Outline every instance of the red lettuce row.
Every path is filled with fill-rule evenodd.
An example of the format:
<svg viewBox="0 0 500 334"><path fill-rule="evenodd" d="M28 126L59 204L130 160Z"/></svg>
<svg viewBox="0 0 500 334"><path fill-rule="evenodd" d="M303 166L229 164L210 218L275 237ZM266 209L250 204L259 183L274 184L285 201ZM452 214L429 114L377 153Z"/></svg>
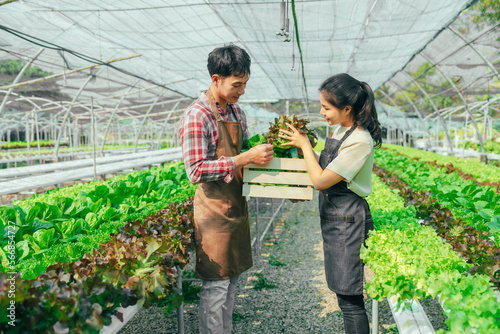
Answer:
<svg viewBox="0 0 500 334"><path fill-rule="evenodd" d="M121 314L115 310L118 306L127 307L140 301L146 305L158 298L180 299L175 297L176 265L183 269L188 262L189 251L193 248L192 237L193 206L191 198L183 203L174 203L141 221L129 221L120 228L120 232L112 235L110 240L92 253L73 263L58 263L49 267L46 272L35 279L24 280L18 275L0 274L0 331L11 333L39 332L72 333L98 333L103 326L109 324L114 313L120 319ZM15 303L15 320L9 318L11 303ZM12 294L11 282L15 282L15 293Z"/></svg>

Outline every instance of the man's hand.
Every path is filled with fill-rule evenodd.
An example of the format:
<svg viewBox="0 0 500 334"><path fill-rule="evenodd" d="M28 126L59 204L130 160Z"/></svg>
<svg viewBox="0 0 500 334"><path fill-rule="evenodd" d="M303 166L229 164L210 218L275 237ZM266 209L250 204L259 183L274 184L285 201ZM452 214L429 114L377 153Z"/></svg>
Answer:
<svg viewBox="0 0 500 334"><path fill-rule="evenodd" d="M252 157L251 162L252 163L260 165L265 165L269 163L272 159L273 157L273 145L271 144L263 144L256 146L248 151L252 153Z"/></svg>
<svg viewBox="0 0 500 334"><path fill-rule="evenodd" d="M273 144L262 144L252 148L249 150L234 157L235 164L238 168L246 165L252 163L259 165L266 165L272 160L273 156Z"/></svg>

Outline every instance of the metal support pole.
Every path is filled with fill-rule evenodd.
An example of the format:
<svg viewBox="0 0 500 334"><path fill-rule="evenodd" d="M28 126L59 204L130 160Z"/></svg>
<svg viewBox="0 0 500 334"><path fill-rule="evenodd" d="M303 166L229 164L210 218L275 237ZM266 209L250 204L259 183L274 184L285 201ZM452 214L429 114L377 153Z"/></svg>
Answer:
<svg viewBox="0 0 500 334"><path fill-rule="evenodd" d="M411 129L411 127L408 122L406 116L406 115L390 96L385 92L382 90L379 91L390 101L392 105L402 113L403 119L405 122L408 129ZM396 123L395 119L393 117L391 112L389 111L387 111L388 115L392 118L395 123Z"/></svg>
<svg viewBox="0 0 500 334"><path fill-rule="evenodd" d="M146 121L147 118L143 118L142 122L140 123L138 131L136 135L134 149L135 153L137 150L139 138L142 133L142 130ZM151 106L150 106L145 114L146 117L152 110L154 106L159 100L163 95L164 94L160 94L155 100Z"/></svg>
<svg viewBox="0 0 500 334"><path fill-rule="evenodd" d="M183 302L181 302L181 304L177 309L178 330L178 334L184 334L184 329ZM178 291L182 294L182 271L178 265L176 265L177 279L177 287Z"/></svg>
<svg viewBox="0 0 500 334"><path fill-rule="evenodd" d="M259 262L261 250L260 232L259 229L259 204L258 197L255 198L256 208L255 212L256 232L256 245L255 250L256 248L256 254L257 262Z"/></svg>
<svg viewBox="0 0 500 334"><path fill-rule="evenodd" d="M92 148L93 163L94 177L94 181L97 180L96 169L96 153L95 146L96 148L95 128L94 114L93 103L93 97L91 97L91 124Z"/></svg>
<svg viewBox="0 0 500 334"><path fill-rule="evenodd" d="M68 121L68 126L67 130L68 132L68 136L69 140L68 141L69 143L70 153L73 153L73 144L72 135L71 122L71 118L69 118Z"/></svg>
<svg viewBox="0 0 500 334"><path fill-rule="evenodd" d="M278 208L277 209L275 213L273 210L274 214L270 217L270 221L269 223L260 237L260 245L261 245L270 227L273 226L274 229L274 222L277 215L281 209L284 206L285 200L286 199L282 199L282 201Z"/></svg>
<svg viewBox="0 0 500 334"><path fill-rule="evenodd" d="M275 210L274 199L275 198L271 198L271 212L273 213L277 212ZM272 228L274 229L275 226L274 221L272 218ZM328 125L327 126L328 128Z"/></svg>
<svg viewBox="0 0 500 334"><path fill-rule="evenodd" d="M154 150L154 136L153 123L151 119L148 120L150 127L150 150Z"/></svg>
<svg viewBox="0 0 500 334"><path fill-rule="evenodd" d="M30 115L29 112L26 116L25 131L25 137L27 145L28 156L29 158L30 146L31 142L30 141L31 138L30 133ZM26 160L27 166L30 166L31 164L31 160Z"/></svg>
<svg viewBox="0 0 500 334"><path fill-rule="evenodd" d="M376 300L372 300L372 334L378 334L379 332L379 302Z"/></svg>
<svg viewBox="0 0 500 334"><path fill-rule="evenodd" d="M392 105L402 113L404 121L405 121L407 128L412 134L413 135L412 127L409 125L405 112L403 112L391 97L386 93L382 90L379 91L390 101ZM395 125L399 126L401 129L401 125L397 123L394 117L393 118L392 112L388 109L384 108L384 109L390 118L394 121ZM416 108L416 111L420 118L421 116ZM426 126L426 131L428 134L428 127Z"/></svg>
<svg viewBox="0 0 500 334"><path fill-rule="evenodd" d="M445 132L449 146L450 150L451 153L452 149L452 144L451 139L449 135L449 130L445 125L444 120L441 114L438 110L436 106L428 94L419 83L415 80L409 74L405 72L405 73L420 90L424 95L430 103L433 108L437 114L445 130ZM419 115L422 121L424 121L424 119ZM425 124L428 129L428 125L426 122Z"/></svg>
<svg viewBox="0 0 500 334"><path fill-rule="evenodd" d="M476 132L477 137L480 143L481 151L481 161L487 162L487 156L485 151L484 146L483 138L478 128L477 123L470 109L468 104L463 95L454 82L440 69L438 65L433 63L427 56L422 53L419 53L430 62L443 77L447 80L457 93L461 99L467 111L471 118L472 123Z"/></svg>
<svg viewBox="0 0 500 334"><path fill-rule="evenodd" d="M466 117L464 129L463 145L462 150L462 158L464 158L464 153L466 145L467 136L468 128L468 120L469 116L467 113Z"/></svg>
<svg viewBox="0 0 500 334"><path fill-rule="evenodd" d="M173 113L177 108L181 101L178 101L174 106L171 111L171 112L167 117L163 123L162 128L161 128L158 140L158 144L161 149L161 139L164 131L168 122L168 121Z"/></svg>
<svg viewBox="0 0 500 334"><path fill-rule="evenodd" d="M57 140L55 144L55 154L56 160L58 160L59 144L60 140L61 140L64 127L73 106L69 106L66 110L63 120L60 126L60 129L58 133ZM74 97L72 103L74 103L78 98L83 91L83 90L90 81L95 76L93 75L89 75L87 79L82 85L77 93ZM93 102L91 107L92 111L91 113L93 118Z"/></svg>
<svg viewBox="0 0 500 334"><path fill-rule="evenodd" d="M40 142L40 137L38 120L37 113L34 114L35 128L36 126L37 143L38 155L40 158L39 162L41 165L42 161L41 155Z"/></svg>
<svg viewBox="0 0 500 334"><path fill-rule="evenodd" d="M487 132L488 116L488 110L489 109L485 108L484 113L484 121L483 136L486 141L488 136Z"/></svg>
<svg viewBox="0 0 500 334"><path fill-rule="evenodd" d="M122 143L121 130L121 125L118 121L117 126L118 133L119 149L123 148L122 147Z"/></svg>
<svg viewBox="0 0 500 334"><path fill-rule="evenodd" d="M121 104L124 100L126 95L131 91L140 80L141 79L137 79L133 84L134 85L130 86L126 94L121 97L120 101L116 104L115 109L114 109L107 125L104 132L104 135L101 147L101 153L103 153L106 139L109 129L110 126Z"/></svg>

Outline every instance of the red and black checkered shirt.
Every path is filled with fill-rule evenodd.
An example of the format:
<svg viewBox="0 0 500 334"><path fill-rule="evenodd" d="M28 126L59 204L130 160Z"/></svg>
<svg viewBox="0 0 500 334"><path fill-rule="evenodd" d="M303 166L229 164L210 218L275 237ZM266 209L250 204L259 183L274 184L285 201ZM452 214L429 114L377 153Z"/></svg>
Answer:
<svg viewBox="0 0 500 334"><path fill-rule="evenodd" d="M218 139L218 133L215 115L209 106L210 105L205 92L202 92L199 98L190 105L187 109L179 130L182 147L183 158L187 175L190 181L194 184L211 181L222 180L228 183L233 179L233 171L235 166L233 158L222 156L216 159L216 150ZM222 120L229 121L241 121L243 132L243 144L248 137L248 128L245 114L239 106L228 102L224 112L219 106L219 113Z"/></svg>

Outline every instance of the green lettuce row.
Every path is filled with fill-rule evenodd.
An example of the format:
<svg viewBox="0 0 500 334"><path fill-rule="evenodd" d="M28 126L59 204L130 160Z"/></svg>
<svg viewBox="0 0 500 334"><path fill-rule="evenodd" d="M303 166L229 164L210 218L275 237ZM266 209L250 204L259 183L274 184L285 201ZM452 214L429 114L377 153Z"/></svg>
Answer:
<svg viewBox="0 0 500 334"><path fill-rule="evenodd" d="M11 152L0 152L0 158L7 157L13 157L23 155L38 156L38 151L36 142L35 140L35 144L31 144L30 151L26 150L17 151ZM59 153L82 152L87 152L93 150L93 146L81 146L70 148L65 145L59 149ZM135 148L134 144L127 145L111 144L104 144L104 150L111 150L127 148ZM51 148L44 148L39 151L43 155L49 155L55 153L55 149ZM138 147L147 146L149 144L138 144ZM0 167L1 170L1 164Z"/></svg>
<svg viewBox="0 0 500 334"><path fill-rule="evenodd" d="M408 156L411 158L418 158L424 161L430 162L435 161L439 164L445 165L450 163L461 170L465 173L469 174L481 182L500 182L500 175L499 168L494 166L485 164L476 159L463 159L458 157L448 156L444 156L430 151L426 151L398 145L384 143L383 147L400 153Z"/></svg>
<svg viewBox="0 0 500 334"><path fill-rule="evenodd" d="M371 282L366 283L367 293L377 301L397 294L402 299L423 299L431 297L439 297L445 309L449 310L446 321L449 328L448 333L462 333L470 331L479 334L500 333L500 308L488 277L480 275L465 275L468 266L462 258L452 250L451 246L438 237L431 227L420 225L415 217L416 209L412 206L404 208L404 201L395 191L388 188L377 176L373 175L373 191L368 199L376 229L371 231L365 247L361 248L361 257L375 274Z"/></svg>
<svg viewBox="0 0 500 334"><path fill-rule="evenodd" d="M26 148L28 144L27 143L26 141L11 141L13 142L9 142L0 144L1 149L9 149ZM55 141L53 140L40 140L39 142L41 147L46 147L55 146ZM36 141L31 141L30 144L31 147L36 147L38 146L38 142ZM67 146L68 144L64 142L60 142L60 146Z"/></svg>
<svg viewBox="0 0 500 334"><path fill-rule="evenodd" d="M165 199L147 206L140 212L132 214L128 216L123 216L119 221L105 222L99 228L93 231L93 234L85 235L81 235L73 242L54 245L47 251L34 256L33 258L19 262L15 268L15 271L21 273L24 279L35 278L46 270L47 267L58 262L73 262L78 260L95 249L102 243L108 242L111 237L111 233L116 233L121 225L122 227L128 219L136 220L140 220L159 211L171 202L182 201L186 198L194 195L194 190L187 197L183 194ZM192 185L186 183L185 186L193 188Z"/></svg>
<svg viewBox="0 0 500 334"><path fill-rule="evenodd" d="M484 148L486 153L491 153L500 154L500 143L490 140L485 140L484 143ZM466 141L465 146L466 150L467 149L471 148L478 152L482 152L480 144L477 142Z"/></svg>
<svg viewBox="0 0 500 334"><path fill-rule="evenodd" d="M454 216L461 218L469 224L479 230L485 230L490 231L496 236L500 230L500 195L496 193L496 189L488 186L478 186L475 182L463 179L457 173L445 174L438 168L426 163L413 160L390 151L384 150L377 150L375 154L375 162L384 168L390 170L396 174L413 188L432 192L434 197L445 207L449 208L453 212Z"/></svg>
<svg viewBox="0 0 500 334"><path fill-rule="evenodd" d="M169 202L176 201L192 196L195 187L187 180L182 164L172 164L161 169L153 168L147 171L135 172L104 182L95 182L83 185L78 184L75 188L69 187L30 199L19 202L22 206L8 207L0 207L0 219L3 223L3 250L0 248L0 258L3 271L17 270L27 277L35 277L46 269L48 265L61 261L74 261L109 239L110 233L116 232L118 227L130 218L140 219L159 210ZM9 267L9 256L15 255L15 268ZM15 237L13 235L9 221L16 221ZM11 241L15 241L15 253L11 248Z"/></svg>
<svg viewBox="0 0 500 334"><path fill-rule="evenodd" d="M48 268L46 272L33 279L24 279L19 276L0 274L0 332L19 333L45 332L68 333L98 333L104 325L109 325L113 314L120 318L121 314L114 310L120 306L125 307L137 304L148 306L153 300L160 299L168 301L166 312L173 311L183 299L175 290L176 274L176 265L183 269L189 260L189 251L193 249L192 237L193 205L191 197L182 203L171 203L160 211L141 220L129 221L107 242L102 244L79 260L72 263L58 263ZM15 301L16 319L10 319L9 306ZM13 279L17 290L12 295L8 292Z"/></svg>

